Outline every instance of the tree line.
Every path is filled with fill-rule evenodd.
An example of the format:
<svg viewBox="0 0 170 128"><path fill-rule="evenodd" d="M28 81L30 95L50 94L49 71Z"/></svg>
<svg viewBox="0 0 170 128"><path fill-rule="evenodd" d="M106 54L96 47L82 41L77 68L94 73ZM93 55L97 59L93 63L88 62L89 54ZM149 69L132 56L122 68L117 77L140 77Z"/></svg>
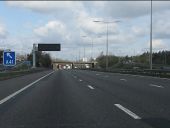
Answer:
<svg viewBox="0 0 170 128"><path fill-rule="evenodd" d="M48 68L52 66L52 60L49 54L41 51L36 51L36 67L44 67ZM32 65L33 63L32 59L33 61L33 54L32 53L27 55L27 60L32 62L31 63Z"/></svg>
<svg viewBox="0 0 170 128"><path fill-rule="evenodd" d="M124 67L128 68L132 68L132 66L140 66L144 68L148 68L149 64L149 56L150 56L149 52L144 52L143 54L135 56L121 56L109 55L108 58L108 67L113 68L111 67L116 68L120 68ZM152 55L152 59L153 65L166 66L170 65L170 51L161 51L157 52L154 52ZM98 61L98 66L102 68L105 68L106 66L106 56L101 53L96 59L97 63ZM130 67L127 67L128 66Z"/></svg>
<svg viewBox="0 0 170 128"><path fill-rule="evenodd" d="M146 69L149 64L149 52L144 52L143 54L135 56L121 56L109 55L108 58L108 66L111 67L120 68L124 66L131 65L142 65L144 67L145 65ZM160 51L158 52L154 52L152 56L153 65L159 65L170 66L170 51ZM39 67L51 67L52 63L52 60L49 54L44 52L38 51L36 53L36 66ZM101 53L96 59L96 60L98 63L99 67L104 68L106 67L106 56ZM32 53L31 53L27 55L27 59L29 62L30 60L32 65ZM0 54L0 62L2 65L3 57L3 52L1 49Z"/></svg>

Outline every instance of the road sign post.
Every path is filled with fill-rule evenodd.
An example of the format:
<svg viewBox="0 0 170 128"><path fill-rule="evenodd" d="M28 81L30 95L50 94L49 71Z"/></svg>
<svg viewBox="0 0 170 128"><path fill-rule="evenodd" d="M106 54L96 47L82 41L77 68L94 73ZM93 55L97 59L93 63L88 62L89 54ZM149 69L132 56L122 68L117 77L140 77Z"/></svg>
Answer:
<svg viewBox="0 0 170 128"><path fill-rule="evenodd" d="M4 51L3 54L3 65L6 66L15 66L16 64L16 56L14 51Z"/></svg>
<svg viewBox="0 0 170 128"><path fill-rule="evenodd" d="M33 55L33 68L36 68L36 51L60 51L61 49L61 45L59 44L37 44L33 44L33 51L32 49ZM39 46L37 47L36 45L37 45Z"/></svg>
<svg viewBox="0 0 170 128"><path fill-rule="evenodd" d="M36 52L35 54L36 50L36 44L33 44L33 68L36 68Z"/></svg>

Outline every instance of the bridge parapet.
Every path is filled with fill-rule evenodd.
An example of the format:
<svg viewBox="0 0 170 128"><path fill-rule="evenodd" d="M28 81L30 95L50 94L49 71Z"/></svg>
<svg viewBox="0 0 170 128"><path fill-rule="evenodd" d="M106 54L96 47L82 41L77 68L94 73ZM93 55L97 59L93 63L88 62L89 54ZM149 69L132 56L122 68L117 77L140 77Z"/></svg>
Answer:
<svg viewBox="0 0 170 128"><path fill-rule="evenodd" d="M60 69L81 69L90 68L94 68L97 63L98 62L70 62L64 61L66 62L62 61L56 61L54 62L53 63L53 69L57 69L55 70Z"/></svg>

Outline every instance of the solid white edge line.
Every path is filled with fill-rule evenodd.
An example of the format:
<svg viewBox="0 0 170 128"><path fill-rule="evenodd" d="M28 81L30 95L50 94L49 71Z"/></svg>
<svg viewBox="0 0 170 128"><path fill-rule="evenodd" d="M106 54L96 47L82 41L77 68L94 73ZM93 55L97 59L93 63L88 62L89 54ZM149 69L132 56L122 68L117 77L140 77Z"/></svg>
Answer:
<svg viewBox="0 0 170 128"><path fill-rule="evenodd" d="M153 84L149 84L149 86L157 87L162 88L163 88L165 87Z"/></svg>
<svg viewBox="0 0 170 128"><path fill-rule="evenodd" d="M141 117L140 117L131 111L119 104L114 104L114 105L123 111L130 116L135 119L141 119Z"/></svg>
<svg viewBox="0 0 170 128"><path fill-rule="evenodd" d="M93 90L95 88L91 86L92 85L87 85L89 88Z"/></svg>
<svg viewBox="0 0 170 128"><path fill-rule="evenodd" d="M15 92L1 100L0 101L0 105L4 103L12 98L23 91L30 87L44 78L50 75L56 71L53 71L48 74L44 76L29 84L23 88Z"/></svg>

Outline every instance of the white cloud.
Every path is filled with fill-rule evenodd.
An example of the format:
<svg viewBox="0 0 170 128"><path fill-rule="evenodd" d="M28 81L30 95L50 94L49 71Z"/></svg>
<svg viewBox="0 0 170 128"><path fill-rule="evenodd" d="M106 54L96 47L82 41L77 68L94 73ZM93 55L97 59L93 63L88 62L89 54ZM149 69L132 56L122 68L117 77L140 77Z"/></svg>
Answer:
<svg viewBox="0 0 170 128"><path fill-rule="evenodd" d="M168 48L167 47L167 45L162 41L164 40L158 39L154 39L153 41L152 39L152 43L153 47L152 45L153 49L160 50ZM148 48L150 46L150 42L148 42Z"/></svg>
<svg viewBox="0 0 170 128"><path fill-rule="evenodd" d="M129 54L132 48L135 49L139 49L144 46L147 46L147 39L149 39L149 30L150 20L148 16L150 15L150 1L84 1L86 2L80 1L6 1L7 5L11 7L24 8L22 9L32 10L26 15L32 15L34 11L46 15L39 15L42 22L33 21L32 25L33 24L39 27L31 27L33 33L29 33L30 35L34 34L35 38L31 41L27 38L23 38L19 36L12 40L8 39L7 43L10 48L14 47L14 43L19 49L27 48L28 47L32 48L32 43L38 42L45 43L62 43L63 51L57 53L58 57L63 57L68 58L78 54L77 50L80 48L81 49L81 53L83 56L83 49L85 44L87 49L85 54L90 55L90 48L91 38L93 37L95 46L94 50L95 56L102 51L105 51L106 37L106 24L92 22L95 20L109 20L120 19L122 23L109 24L109 48L111 52L117 46L125 50L126 54ZM154 15L153 20L153 32L154 38L159 40L153 40L153 48L165 48L165 43L161 39L170 37L170 18L167 16L170 15L167 10L170 9L170 2L153 1L153 11ZM88 38L82 38L85 34ZM44 24L40 26L45 21L49 21ZM73 46L77 48L68 48ZM131 19L127 21L125 18ZM97 38L97 36L101 36L101 38ZM141 43L139 42L145 42L145 44ZM168 13L162 13L166 11ZM28 44L24 43L28 42ZM57 54L53 54L54 56ZM0 31L1 34L1 28Z"/></svg>
<svg viewBox="0 0 170 128"><path fill-rule="evenodd" d="M132 18L142 16L149 14L150 14L150 8L151 2L149 1L103 1L103 6L102 4L97 2L93 2L93 8L97 8L98 6L98 12L99 12L105 16L110 16L116 18ZM165 10L170 9L170 2L168 1L153 1L153 13Z"/></svg>
<svg viewBox="0 0 170 128"><path fill-rule="evenodd" d="M8 33L4 25L0 23L0 38L6 38L6 37Z"/></svg>
<svg viewBox="0 0 170 128"><path fill-rule="evenodd" d="M101 22L102 23L95 22L93 22L97 20L102 21L106 21L103 18L99 17L98 18L90 16L87 12L83 11L81 11L80 13L79 11L79 15L76 18L77 28L81 30L82 35L86 33L90 35L98 34L101 35L105 35L106 33L106 24ZM118 23L110 23L108 26L109 33L116 34L118 34L119 30L118 32Z"/></svg>
<svg viewBox="0 0 170 128"><path fill-rule="evenodd" d="M99 14L104 17L111 18L130 18L142 16L149 14L150 16L150 1L6 1L7 5L14 7L18 7L27 9L31 10L35 12L39 12L48 14L53 13L60 13L64 11L68 11L69 12L70 10L74 12L85 11L90 10L90 13L93 15ZM153 13L162 11L170 9L170 2L168 1L153 1Z"/></svg>
<svg viewBox="0 0 170 128"><path fill-rule="evenodd" d="M90 9L92 14L99 13L104 16L110 16L115 18L120 17L137 17L142 16L148 14L150 14L150 1L83 1L85 2L81 1L6 1L7 5L15 7L19 7L24 8L37 12L45 13L48 14L49 12L53 13L57 13L57 9L59 11L64 10L68 11L69 10L73 10L71 11L77 12L81 10L85 10L85 6L89 8ZM166 1L153 1L153 12L156 12L164 10L170 9L170 2Z"/></svg>
<svg viewBox="0 0 170 128"><path fill-rule="evenodd" d="M82 6L83 6L81 2L77 1L72 2L74 1L7 1L7 3L6 1L7 5L15 7L19 7L29 9L36 12L44 13L48 13L50 12L55 13L56 10L61 11L61 9L64 10L64 9L68 9L73 11L77 8L78 9L82 8Z"/></svg>
<svg viewBox="0 0 170 128"><path fill-rule="evenodd" d="M154 38L160 39L159 38L163 39L170 38L170 18L167 16L170 15L170 11L164 11L164 13L159 13L153 17L153 32Z"/></svg>
<svg viewBox="0 0 170 128"><path fill-rule="evenodd" d="M23 54L27 53L30 53L32 49L33 45L33 43L37 43L39 41L38 38L34 37L8 37L5 39L1 40L0 45L1 48L6 49L10 49L17 52L18 53L25 53Z"/></svg>
<svg viewBox="0 0 170 128"><path fill-rule="evenodd" d="M46 24L43 26L39 26L41 27L36 28L33 30L35 34L39 37L41 41L45 41L51 43L55 42L59 42L63 41L61 42L68 40L70 37L70 35L66 26L66 25L59 21L55 20L56 21L50 21Z"/></svg>
<svg viewBox="0 0 170 128"><path fill-rule="evenodd" d="M38 28L34 29L34 31L37 35L42 36L48 36L49 32L56 32L60 34L65 35L66 31L66 28L64 24L59 21L50 21L44 26L42 26Z"/></svg>
<svg viewBox="0 0 170 128"><path fill-rule="evenodd" d="M134 35L136 36L143 37L147 35L148 33L149 35L149 29L147 28L136 26L132 26L131 29Z"/></svg>

